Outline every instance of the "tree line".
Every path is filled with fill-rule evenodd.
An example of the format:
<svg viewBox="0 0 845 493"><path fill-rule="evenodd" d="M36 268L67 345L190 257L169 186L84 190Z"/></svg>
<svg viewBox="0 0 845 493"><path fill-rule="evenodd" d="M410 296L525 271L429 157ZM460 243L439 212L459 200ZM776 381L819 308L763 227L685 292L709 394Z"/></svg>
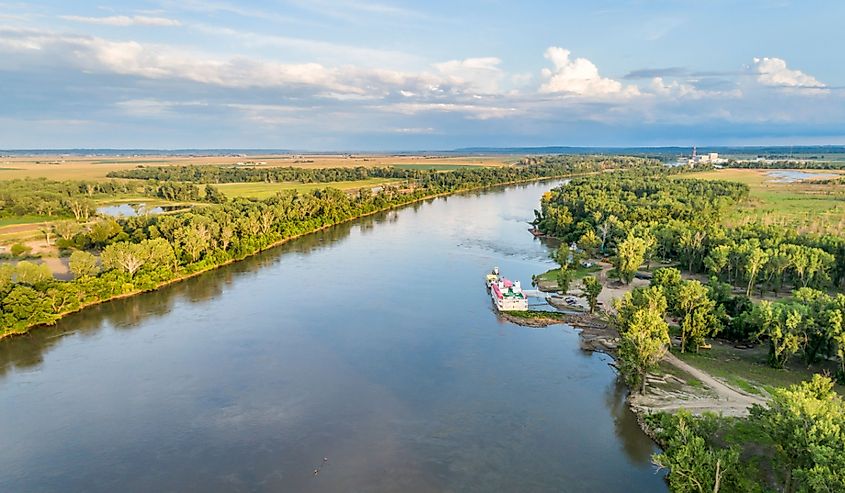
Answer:
<svg viewBox="0 0 845 493"><path fill-rule="evenodd" d="M540 156L525 159L515 166L494 167L468 166L464 169L446 171L405 169L394 167L350 167L328 168L276 167L200 166L140 167L131 170L113 171L107 175L114 178L167 182L201 183L210 184L260 182L275 183L280 182L325 183L362 180L372 178L384 178L410 180L423 185L430 183L442 183L456 177L461 181L477 177L480 181L485 176L500 176L504 173L516 177L526 174L526 170L537 177L554 176L563 168L572 173L580 171L593 171L608 168L658 166L659 161L627 157L573 156Z"/></svg>
<svg viewBox="0 0 845 493"><path fill-rule="evenodd" d="M192 183L169 182L165 183L151 182L141 184L115 180L99 181L56 181L43 178L27 178L4 181L0 181L0 217L17 217L31 215L60 218L71 217L78 221L84 221L95 215L98 201L122 197L153 197L175 202L203 202L220 203L226 199L216 188L210 185L199 186Z"/></svg>

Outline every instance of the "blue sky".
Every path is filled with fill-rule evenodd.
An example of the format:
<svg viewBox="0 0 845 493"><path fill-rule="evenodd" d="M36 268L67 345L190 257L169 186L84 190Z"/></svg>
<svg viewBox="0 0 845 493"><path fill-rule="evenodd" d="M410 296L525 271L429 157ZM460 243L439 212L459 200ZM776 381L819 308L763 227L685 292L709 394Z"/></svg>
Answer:
<svg viewBox="0 0 845 493"><path fill-rule="evenodd" d="M240 1L227 0L77 1L0 2L0 148L116 147L121 148L283 148L315 150L416 150L479 146L600 145L845 144L845 64L843 60L845 3L837 0L805 2L785 0L666 0L511 2L496 0L411 2L407 1L295 0Z"/></svg>

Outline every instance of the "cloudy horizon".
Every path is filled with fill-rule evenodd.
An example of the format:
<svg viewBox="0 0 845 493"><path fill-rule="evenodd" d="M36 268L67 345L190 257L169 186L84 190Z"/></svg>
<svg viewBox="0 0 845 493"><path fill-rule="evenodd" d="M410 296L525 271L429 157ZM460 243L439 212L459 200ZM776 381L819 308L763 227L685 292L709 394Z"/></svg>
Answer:
<svg viewBox="0 0 845 493"><path fill-rule="evenodd" d="M812 6L784 0L684 2L598 1L587 6L574 2L528 2L518 6L490 0L468 1L456 6L445 2L357 2L341 0L250 2L126 1L106 7L96 2L0 2L0 78L3 88L0 115L0 148L254 148L334 150L444 149L465 147L845 144L845 68L829 56L831 46L845 45L845 36L835 25L845 12L845 5L831 1Z"/></svg>

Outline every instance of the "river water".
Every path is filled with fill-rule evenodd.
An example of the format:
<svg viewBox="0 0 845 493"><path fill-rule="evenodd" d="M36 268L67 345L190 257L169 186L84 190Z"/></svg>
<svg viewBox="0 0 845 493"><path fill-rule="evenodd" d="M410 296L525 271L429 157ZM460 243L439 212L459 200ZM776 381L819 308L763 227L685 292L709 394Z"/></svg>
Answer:
<svg viewBox="0 0 845 493"><path fill-rule="evenodd" d="M0 491L157 491L486 491L667 491L662 478L649 462L655 446L638 428L607 356L581 352L576 331L566 326L530 330L498 320L484 286L483 275L495 264L507 275L529 284L531 275L550 268L549 248L526 231L542 193L555 185L548 182L441 198L370 217L299 239L261 255L155 292L98 306L66 318L56 326L0 342Z"/></svg>

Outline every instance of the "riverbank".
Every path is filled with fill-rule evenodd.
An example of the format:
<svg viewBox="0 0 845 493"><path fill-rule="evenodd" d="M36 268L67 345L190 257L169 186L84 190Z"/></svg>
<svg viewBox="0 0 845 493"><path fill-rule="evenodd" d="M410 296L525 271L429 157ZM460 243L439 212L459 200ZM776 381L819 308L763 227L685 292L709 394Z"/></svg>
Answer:
<svg viewBox="0 0 845 493"><path fill-rule="evenodd" d="M86 303L81 303L77 308L56 313L49 323L37 322L18 328L7 329L0 333L0 340L11 337L23 335L36 328L54 325L59 320L67 316L101 304L150 292L193 278L207 272L226 266L280 246L290 241L343 224L388 211L398 209L421 202L447 196L469 193L501 187L558 180L586 174L588 173L567 173L569 174L519 180L513 180L487 185L476 186L422 196L399 204L395 204L318 227L302 233L286 237L259 248L247 255L229 259L220 263L216 263L192 270L179 273L174 277L157 283L154 287L147 289L136 289Z"/></svg>
<svg viewBox="0 0 845 493"><path fill-rule="evenodd" d="M764 405L767 398L734 387L712 375L683 361L670 352L665 355L657 370L647 377L645 392L638 394L630 393L627 400L630 408L638 416L638 420L646 433L650 433L641 417L658 412L675 412L684 409L696 415L710 412L727 416L741 417L748 415L748 408L755 404ZM571 306L550 301L560 312L528 312L524 315L516 316L505 313L501 314L502 318L519 325L535 327L545 327L556 324L566 324L578 329L581 348L586 351L606 353L615 359L619 338L618 333L609 320L612 310L612 300L633 289L633 285L618 285L614 290L604 290L602 299L607 310L592 315L584 310L573 310ZM583 294L577 289L573 289L566 297L579 299L576 306L586 305L586 301L579 298ZM598 277L607 279L604 268Z"/></svg>

